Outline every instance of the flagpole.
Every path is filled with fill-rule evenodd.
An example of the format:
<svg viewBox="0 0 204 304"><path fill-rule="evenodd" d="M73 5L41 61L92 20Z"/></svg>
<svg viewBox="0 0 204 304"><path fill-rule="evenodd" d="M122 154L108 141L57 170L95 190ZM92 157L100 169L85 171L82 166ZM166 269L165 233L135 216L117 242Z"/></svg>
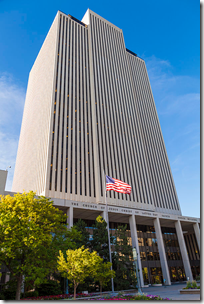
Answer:
<svg viewBox="0 0 204 304"><path fill-rule="evenodd" d="M108 236L109 250L109 254L111 266L111 271L112 269L112 262L111 249L110 238L109 223L108 211L107 200L106 182L106 178L105 171L104 172L104 192L106 207L106 216L107 224ZM113 276L111 279L112 289L113 294L114 292L114 285Z"/></svg>

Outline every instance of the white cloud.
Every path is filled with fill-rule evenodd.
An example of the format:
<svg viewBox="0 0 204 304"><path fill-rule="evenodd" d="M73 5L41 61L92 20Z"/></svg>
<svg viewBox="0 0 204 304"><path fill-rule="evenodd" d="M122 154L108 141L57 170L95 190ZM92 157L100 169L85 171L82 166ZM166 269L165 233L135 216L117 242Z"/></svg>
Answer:
<svg viewBox="0 0 204 304"><path fill-rule="evenodd" d="M1 110L0 123L0 169L5 170L8 166L12 166L10 170L9 168L6 187L7 191L11 190L16 158L21 123L22 119L23 109L25 98L25 88L19 84L17 80L13 78L13 76L7 73L0 73L0 106Z"/></svg>
<svg viewBox="0 0 204 304"><path fill-rule="evenodd" d="M150 56L152 57L145 58L145 60L150 81L153 92L155 98L159 103L166 100L169 95L169 101L176 96L186 96L194 94L194 92L199 95L200 81L198 78L187 75L177 75L175 70L173 66L169 62L155 57L156 56ZM196 99L199 96L195 95Z"/></svg>
<svg viewBox="0 0 204 304"><path fill-rule="evenodd" d="M187 135L194 132L191 131L198 131L200 122L200 82L199 78L194 77L187 75L176 75L174 67L167 61L159 59L154 56L146 58L145 59L148 73L155 101L158 114L161 121L165 121L167 126L171 127L176 120L182 122L181 128L177 130L174 135L177 136L179 133L183 135Z"/></svg>
<svg viewBox="0 0 204 304"><path fill-rule="evenodd" d="M198 110L200 103L200 94L198 93L188 93L190 94L185 94L178 96L172 95L168 95L164 98L161 101L163 105L160 110L159 113L161 115L170 115L175 113L185 115L191 113Z"/></svg>
<svg viewBox="0 0 204 304"><path fill-rule="evenodd" d="M9 138L6 134L0 133L0 156L1 154L0 161L0 169L4 170L10 166L11 166L11 169L8 169L8 174L7 178L6 189L7 191L11 190L12 186L13 177L15 165L16 158L17 152L18 140L17 136L16 139L14 136L13 139L11 133Z"/></svg>
<svg viewBox="0 0 204 304"><path fill-rule="evenodd" d="M166 147L179 199L183 214L188 214L194 202L194 216L199 216L200 200L199 196L200 174L200 79L189 75L183 75L176 73L176 70L169 61L162 60L154 56L147 58L143 57L145 60L159 118Z"/></svg>
<svg viewBox="0 0 204 304"><path fill-rule="evenodd" d="M21 117L24 104L25 98L25 89L17 83L17 82L13 77L12 75L7 73L2 73L4 74L0 74L0 99L1 115L0 126L4 126L5 125L10 126L10 124L15 124L20 115Z"/></svg>
<svg viewBox="0 0 204 304"><path fill-rule="evenodd" d="M186 135L196 131L196 133L199 129L199 127L197 123L190 123L192 124L188 124L185 129L183 133L182 134L182 135Z"/></svg>

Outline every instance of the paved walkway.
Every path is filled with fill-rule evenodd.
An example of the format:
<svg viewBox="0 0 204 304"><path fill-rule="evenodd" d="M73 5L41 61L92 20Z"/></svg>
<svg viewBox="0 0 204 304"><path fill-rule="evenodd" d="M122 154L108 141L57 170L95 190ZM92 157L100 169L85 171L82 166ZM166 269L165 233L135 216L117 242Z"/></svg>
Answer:
<svg viewBox="0 0 204 304"><path fill-rule="evenodd" d="M158 287L153 287L153 286L145 288L142 288L143 293L148 294L155 295L159 295L163 298L168 298L172 300L180 300L191 301L200 300L200 294L180 294L179 290L186 286L186 284L176 284L174 285Z"/></svg>
<svg viewBox="0 0 204 304"><path fill-rule="evenodd" d="M180 294L179 290L186 286L186 282L185 284L177 284L169 286L164 287L166 286L156 287L152 286L147 288L142 288L142 292L145 294L150 295L158 295L163 298L169 298L170 300L185 301L199 301L200 299L200 294ZM124 292L124 293L129 294L136 294L138 293L133 290L132 290ZM76 299L79 300L89 300L86 298L79 298L81 299ZM94 301L97 301L97 297L101 297L98 295L94 298ZM108 294L105 292L103 292L103 296L105 296ZM116 290L115 294L119 293ZM63 299L66 300L68 299Z"/></svg>

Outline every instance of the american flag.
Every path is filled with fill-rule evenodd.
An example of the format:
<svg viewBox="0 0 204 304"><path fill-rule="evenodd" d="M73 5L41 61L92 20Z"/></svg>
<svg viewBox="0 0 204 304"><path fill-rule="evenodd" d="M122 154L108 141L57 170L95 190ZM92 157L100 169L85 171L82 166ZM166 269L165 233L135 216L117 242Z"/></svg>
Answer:
<svg viewBox="0 0 204 304"><path fill-rule="evenodd" d="M117 179L113 178L110 177L106 175L106 191L114 190L115 191L120 193L129 194L130 196L131 192L131 186L128 184Z"/></svg>

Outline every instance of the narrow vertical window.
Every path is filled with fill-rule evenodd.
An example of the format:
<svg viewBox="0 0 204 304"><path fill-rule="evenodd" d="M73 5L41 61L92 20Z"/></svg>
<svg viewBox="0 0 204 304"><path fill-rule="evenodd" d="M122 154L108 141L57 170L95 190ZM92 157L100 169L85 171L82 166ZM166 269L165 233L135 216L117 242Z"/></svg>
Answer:
<svg viewBox="0 0 204 304"><path fill-rule="evenodd" d="M79 25L75 24L75 99L74 97L75 105L75 194L77 194L77 167L78 163L77 156L77 138L78 134L77 125L78 124L77 119L77 114L78 106L77 108L78 102L77 95L78 85L78 75L77 64L79 64L78 56L78 52L79 48L77 36L78 32Z"/></svg>
<svg viewBox="0 0 204 304"><path fill-rule="evenodd" d="M71 131L70 129L71 135L71 147L70 167L70 193L72 193L72 178L73 180L72 172L73 174L72 165L73 151L74 147L73 140L73 97L74 99L73 84L74 81L73 76L73 72L74 58L73 60L74 48L75 43L74 36L74 24L72 20L72 64L71 62L72 68L72 76L71 97Z"/></svg>
<svg viewBox="0 0 204 304"><path fill-rule="evenodd" d="M56 116L56 112L57 94L57 87L58 79L59 61L59 56L57 56L57 68L56 73L55 90L54 106L53 121L53 127L52 142L51 157L50 174L50 185L49 190L53 189L52 188L52 181L53 163L54 145L55 126ZM58 53L56 54L59 54L60 47L61 35L60 37L61 31L61 17L60 20L59 28L58 39Z"/></svg>
<svg viewBox="0 0 204 304"><path fill-rule="evenodd" d="M64 27L65 17L63 17L62 35L61 48L61 53L60 55L61 59L60 76L59 95L58 112L58 122L57 139L57 145L56 158L56 162L55 179L55 191L57 191L57 180L58 166L59 142L59 137L60 125L60 121L61 103L61 98L62 86L61 88L62 80L62 75L63 63L62 65L63 59L63 49L64 31Z"/></svg>
<svg viewBox="0 0 204 304"><path fill-rule="evenodd" d="M65 181L65 193L67 193L68 174L68 148L69 136L69 118L70 100L70 89L69 91L70 85L70 45L71 27L71 22L69 19L69 31L68 38L69 36L68 49L68 75L67 88L68 86L67 95L67 122L66 139L66 164Z"/></svg>
<svg viewBox="0 0 204 304"><path fill-rule="evenodd" d="M64 73L64 78L63 93L63 106L62 111L63 116L62 121L62 135L61 152L61 166L60 183L60 192L62 192L62 187L63 169L63 158L64 140L64 130L65 112L65 99L66 81L66 71L67 67L66 63L67 57L67 23L67 19L66 17L65 28L65 40L64 61L64 67L63 65Z"/></svg>

